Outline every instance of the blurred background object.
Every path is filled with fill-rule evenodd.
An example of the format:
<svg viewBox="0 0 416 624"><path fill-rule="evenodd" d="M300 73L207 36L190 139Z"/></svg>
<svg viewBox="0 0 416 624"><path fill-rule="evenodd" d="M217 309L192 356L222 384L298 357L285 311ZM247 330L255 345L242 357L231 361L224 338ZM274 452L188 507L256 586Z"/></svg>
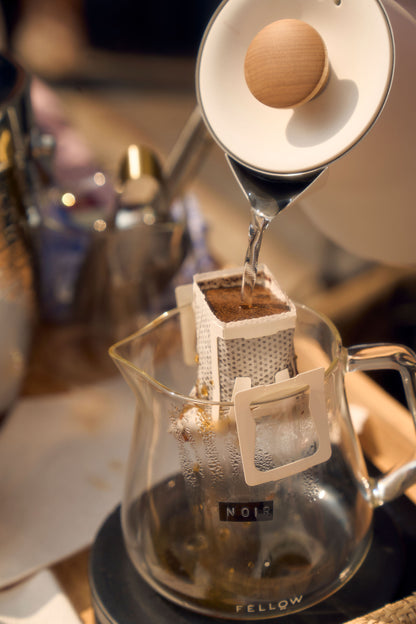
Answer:
<svg viewBox="0 0 416 624"><path fill-rule="evenodd" d="M219 2L215 0L182 0L178 3L165 0L154 0L150 2L133 2L129 0L121 0L115 3L110 0L2 0L7 30L11 47L32 71L54 79L73 73L84 62L86 50L90 48L121 53L133 53L165 55L195 55L206 24Z"/></svg>
<svg viewBox="0 0 416 624"><path fill-rule="evenodd" d="M6 14L12 20L13 36L11 41L13 49L27 66L30 70L53 77L66 72L82 61L82 55L86 42L86 36L83 15L83 0L58 0L54 2L47 0L18 0L12 7L6 3Z"/></svg>
<svg viewBox="0 0 416 624"><path fill-rule="evenodd" d="M220 0L156 0L151 3L121 0L1 0L3 18L0 41L36 78L32 83L32 101L39 129L54 138L53 183L41 200L54 209L47 226L39 231L47 241L44 280L50 303L58 305L47 314L49 319L67 318L82 260L92 237L100 245L107 235L91 230L98 217L106 219L113 207L115 184L121 160L130 144L150 146L165 168L178 137L195 108L194 72L196 56L202 34ZM394 293L402 279L413 302L414 267L392 266L347 250L331 236L322 233L322 226L310 217L318 214L314 207L306 214L302 204L281 215L269 230L263 244L261 258L276 275L289 295L329 314L342 330L351 320ZM248 206L226 165L222 151L212 144L196 174L187 188L187 218L194 228L191 252L184 261L181 274L177 275L151 308L155 314L159 305L170 306L169 294L175 283L211 261L224 266L241 264L246 245L249 216ZM394 33L404 37L399 65L404 68L395 90L402 88L415 56L406 52L413 44L415 3L411 0L382 0L395 21ZM377 192L403 195L404 185L384 175ZM411 137L404 132L406 121L399 114L398 118L403 144L411 156ZM356 176L353 151L350 158L340 161L339 176L344 162L349 176ZM406 111L412 108L413 83L407 82ZM353 186L357 197L361 197L364 167L360 167L360 182ZM336 192L336 202L331 198L329 209L336 215L340 194ZM96 173L104 176L105 184L97 185ZM56 224L69 217L62 232ZM348 183L342 191L342 201L351 187ZM375 140L379 162L383 154ZM410 169L416 157L405 161ZM394 102L401 101L401 95L396 94ZM397 163L400 155L390 154ZM349 230L342 226L342 236Z"/></svg>
<svg viewBox="0 0 416 624"><path fill-rule="evenodd" d="M174 284L212 266L206 247L204 220L194 196L186 197L171 176L180 176L181 154L167 147L159 168L160 178L148 197L141 197L138 188L146 174L121 180L122 163L132 147L158 161L160 146L153 150L151 141L141 131L137 148L134 124L130 125L127 137L106 136L106 120L92 118L88 123L104 140L111 158L77 122L77 105L73 116L68 108L65 94L79 92L79 84L96 85L102 81L110 91L124 81L118 74L119 61L127 60L136 87L146 82L146 74L155 85L159 81L158 71L142 72L135 62L143 55L158 55L157 66L162 68L166 55L186 56L185 65L195 52L207 15L196 25L201 15L190 2L184 14L172 9L171 4L146 6L123 2L116 6L109 2L4 0L2 7L0 41L1 50L20 60L28 75L31 108L23 143L30 150L20 158L23 177L30 179L30 207L25 196L22 202L27 219L27 237L33 253L29 267L34 271L38 323L34 334L28 375L24 388L26 393L48 392L81 383L89 383L107 374L106 350L114 340L134 330L151 315L173 305ZM24 374L26 352L20 357L19 382ZM70 357L55 359L55 351L64 352ZM27 347L26 334L18 332ZM183 129L178 125L171 131L179 133ZM165 41L160 50L160 34Z"/></svg>
<svg viewBox="0 0 416 624"><path fill-rule="evenodd" d="M32 175L29 141L29 128L31 121L31 115L29 99L29 84L24 70L9 58L2 56L0 60L0 259L0 422L13 405L19 393L26 370L26 364L30 347L36 312L36 292L35 255L30 232L30 214L36 203Z"/></svg>

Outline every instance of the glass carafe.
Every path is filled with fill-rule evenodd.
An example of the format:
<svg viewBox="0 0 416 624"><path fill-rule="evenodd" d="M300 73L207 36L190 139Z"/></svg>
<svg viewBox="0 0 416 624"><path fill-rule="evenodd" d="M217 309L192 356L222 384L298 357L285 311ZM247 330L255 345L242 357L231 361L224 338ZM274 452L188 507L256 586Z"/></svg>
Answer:
<svg viewBox="0 0 416 624"><path fill-rule="evenodd" d="M397 345L370 345L345 349L333 324L307 307L298 306L295 339L299 376L256 394L256 389L243 390L231 403L216 403L196 398L197 362L188 365L181 333L181 321L186 323L187 308L169 311L136 334L112 346L110 353L137 397L137 418L132 442L122 509L122 529L128 554L140 575L160 594L178 604L206 615L236 619L265 619L296 612L328 597L351 578L365 558L371 543L373 509L398 496L416 480L415 460L376 480L370 479L352 423L344 390L344 376L348 371L384 368L400 370L410 407L414 417L416 360L412 351ZM242 419L252 420L254 440L248 442Z"/></svg>

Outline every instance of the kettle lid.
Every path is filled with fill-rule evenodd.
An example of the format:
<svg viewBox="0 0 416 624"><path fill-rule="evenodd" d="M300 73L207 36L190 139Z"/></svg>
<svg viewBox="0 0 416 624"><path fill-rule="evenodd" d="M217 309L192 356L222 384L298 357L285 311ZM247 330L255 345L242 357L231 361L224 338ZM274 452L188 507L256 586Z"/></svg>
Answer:
<svg viewBox="0 0 416 624"><path fill-rule="evenodd" d="M199 105L206 124L215 139L222 149L243 165L255 171L272 175L287 175L313 171L323 167L344 154L366 134L378 117L388 96L392 80L394 61L394 42L388 18L379 0L259 0L254 3L250 0L224 0L212 17L202 40L197 61L196 88ZM289 19L300 20L313 28L320 35L327 49L330 75L325 86L316 97L295 108L277 108L266 104L255 97L247 84L244 68L247 51L257 35L271 23Z"/></svg>

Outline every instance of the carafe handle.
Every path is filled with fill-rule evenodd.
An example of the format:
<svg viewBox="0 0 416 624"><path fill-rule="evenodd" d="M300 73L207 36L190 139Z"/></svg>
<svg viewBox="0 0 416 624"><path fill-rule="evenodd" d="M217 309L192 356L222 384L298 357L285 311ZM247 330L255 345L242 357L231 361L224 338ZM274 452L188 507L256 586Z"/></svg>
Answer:
<svg viewBox="0 0 416 624"><path fill-rule="evenodd" d="M370 345L361 345L350 347L347 351L347 363L346 368L347 372L391 369L400 372L408 407L416 428L416 354L410 349L404 346L386 343ZM416 484L416 442L415 445L415 452L409 460L387 473L374 480L372 490L374 506L379 506L396 498L402 494L412 485Z"/></svg>

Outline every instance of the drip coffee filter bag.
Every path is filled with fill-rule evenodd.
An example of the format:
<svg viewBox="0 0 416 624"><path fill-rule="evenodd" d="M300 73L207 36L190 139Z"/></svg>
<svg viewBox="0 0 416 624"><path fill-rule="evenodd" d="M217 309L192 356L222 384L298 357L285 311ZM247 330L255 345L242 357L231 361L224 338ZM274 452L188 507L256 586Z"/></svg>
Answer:
<svg viewBox="0 0 416 624"><path fill-rule="evenodd" d="M195 398L224 403L235 402L234 407L230 410L211 407L208 420L200 409L191 407L176 420L173 429L179 440L185 439L188 444L183 457L188 456L189 468L196 459L192 451L192 443L202 441L215 448L223 431L235 431L238 437L237 448L244 471L245 483L254 485L283 477L306 467L328 453L328 439L323 389L323 369L297 374L295 349L296 307L279 286L266 266L260 265L252 304L249 308L241 305L241 291L242 269L226 270L195 275L193 285L177 288L177 301L181 311L181 326L185 357L189 365L197 367L196 381L191 393Z"/></svg>
<svg viewBox="0 0 416 624"><path fill-rule="evenodd" d="M241 271L223 271L195 275L193 287L193 306L195 318L196 346L198 365L198 382L196 390L198 396L217 401L231 401L235 385L236 379L246 379L249 386L258 386L273 383L278 372L291 378L295 373L295 356L293 342L296 318L295 306L282 291L267 268L263 265L259 271L251 307L241 305Z"/></svg>

